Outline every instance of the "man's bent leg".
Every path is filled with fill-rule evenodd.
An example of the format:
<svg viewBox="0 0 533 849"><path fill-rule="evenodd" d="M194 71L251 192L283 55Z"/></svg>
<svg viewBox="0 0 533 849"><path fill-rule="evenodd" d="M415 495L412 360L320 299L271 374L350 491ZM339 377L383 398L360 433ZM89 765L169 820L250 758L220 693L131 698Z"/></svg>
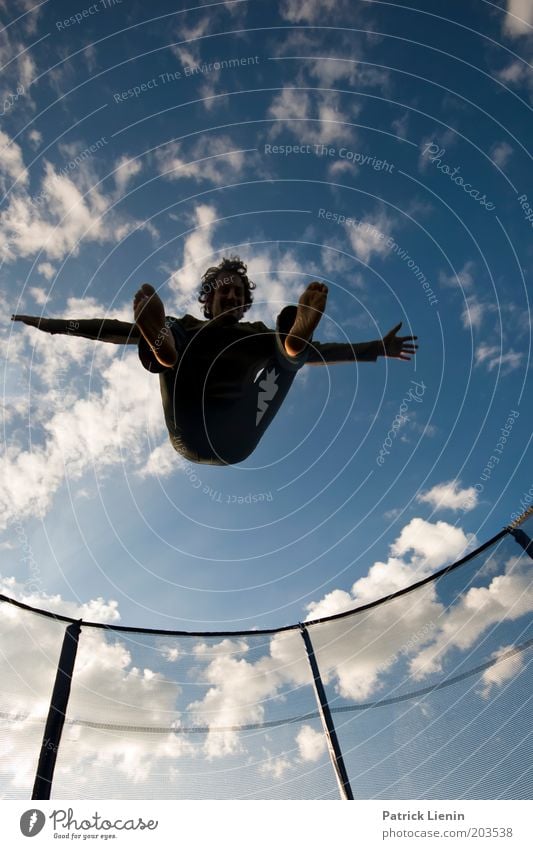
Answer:
<svg viewBox="0 0 533 849"><path fill-rule="evenodd" d="M172 366L176 363L177 357L173 336L166 322L164 306L162 301L155 291L154 287L149 284L143 284L135 295L133 305L136 326L147 343L158 363L167 368Z"/></svg>

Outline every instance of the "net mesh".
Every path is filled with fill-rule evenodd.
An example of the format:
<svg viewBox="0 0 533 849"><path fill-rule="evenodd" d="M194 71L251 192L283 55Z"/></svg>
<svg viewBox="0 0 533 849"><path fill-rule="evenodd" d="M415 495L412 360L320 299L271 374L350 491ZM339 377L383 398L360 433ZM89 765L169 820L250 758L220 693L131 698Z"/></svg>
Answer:
<svg viewBox="0 0 533 849"><path fill-rule="evenodd" d="M64 635L65 624L37 614L27 612L7 604L0 604L0 791L3 799L30 798L33 786L48 712Z"/></svg>
<svg viewBox="0 0 533 849"><path fill-rule="evenodd" d="M531 700L531 666L533 642L532 560L509 535L463 565L402 596L342 619L309 627L355 798L530 798L532 789Z"/></svg>
<svg viewBox="0 0 533 849"><path fill-rule="evenodd" d="M67 790L84 798L99 798L110 793L117 798L314 798L321 796L334 799L338 795L333 771L324 746L312 760L301 756L299 740L302 733L323 743L303 641L297 630L269 636L223 637L156 637L139 634L111 634L83 628L65 728L54 779L54 796L59 799Z"/></svg>
<svg viewBox="0 0 533 849"><path fill-rule="evenodd" d="M531 732L532 718L530 666L533 654L533 560L509 533L463 564L398 596L341 617L307 625L354 798L458 799L529 798L533 789ZM339 791L314 693L311 669L299 628L268 634L181 636L103 629L83 624L52 790L52 798L265 799L338 798ZM0 605L2 691L0 701L2 730L1 791L3 798L28 798L31 792L66 624L5 603ZM398 591L400 577L390 569L391 591ZM529 518L520 529L532 537L533 518ZM429 567L420 563L420 579Z"/></svg>

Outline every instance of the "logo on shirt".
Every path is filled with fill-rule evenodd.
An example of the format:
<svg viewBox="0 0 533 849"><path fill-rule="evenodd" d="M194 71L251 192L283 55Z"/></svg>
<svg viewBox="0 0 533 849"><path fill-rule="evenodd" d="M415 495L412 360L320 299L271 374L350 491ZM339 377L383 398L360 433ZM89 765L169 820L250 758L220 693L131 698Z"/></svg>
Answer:
<svg viewBox="0 0 533 849"><path fill-rule="evenodd" d="M269 404L273 399L279 388L276 381L279 376L275 369L271 369L266 372L266 376L258 383L260 390L258 398L258 406L256 418L256 426L258 425L265 413Z"/></svg>

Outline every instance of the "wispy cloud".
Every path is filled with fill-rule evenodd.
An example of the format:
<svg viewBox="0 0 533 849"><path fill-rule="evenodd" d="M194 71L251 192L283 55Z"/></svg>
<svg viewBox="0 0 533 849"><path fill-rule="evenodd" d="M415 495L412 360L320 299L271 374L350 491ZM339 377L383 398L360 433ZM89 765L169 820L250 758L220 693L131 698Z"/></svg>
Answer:
<svg viewBox="0 0 533 849"><path fill-rule="evenodd" d="M503 354L500 347L483 343L477 347L475 354L475 362L476 366L485 365L488 371L490 372L498 368L502 369L503 374L507 374L512 371L520 367L524 356L523 353L517 352L512 349Z"/></svg>
<svg viewBox="0 0 533 849"><path fill-rule="evenodd" d="M157 155L157 160L159 173L169 180L192 179L198 182L207 181L211 182L215 185L223 185L239 177L248 163L251 155L236 149L235 142L227 136L206 136L202 138L184 154L179 143L172 143L160 149Z"/></svg>
<svg viewBox="0 0 533 849"><path fill-rule="evenodd" d="M440 272L439 277L440 284L451 288L458 287L469 290L474 285L474 274L476 267L474 262L469 260L464 265L456 274L449 275L443 272Z"/></svg>
<svg viewBox="0 0 533 849"><path fill-rule="evenodd" d="M473 487L461 488L460 481L452 480L434 486L429 490L422 492L417 495L417 501L423 503L429 503L436 510L469 510L473 509L477 506L478 498L478 491Z"/></svg>
<svg viewBox="0 0 533 849"><path fill-rule="evenodd" d="M498 143L497 143L491 148L490 155L494 163L499 167L504 167L507 163L513 153L513 148L507 142L503 141Z"/></svg>
<svg viewBox="0 0 533 849"><path fill-rule="evenodd" d="M271 137L276 138L282 132L289 133L310 144L330 144L334 142L347 142L354 139L353 129L348 125L353 121L359 110L358 106L351 106L349 115L341 109L341 96L334 92L309 92L286 86L274 98L268 110L268 115L277 119L270 132Z"/></svg>
<svg viewBox="0 0 533 849"><path fill-rule="evenodd" d="M39 192L33 195L27 190L28 179L20 147L2 133L0 139L5 144L5 154L0 165L0 180L10 187L7 205L0 216L0 235L4 242L4 257L9 261L42 253L49 259L64 259L67 254L77 255L82 243L120 241L138 224L119 215L112 209L112 198L104 195L92 182L89 165L80 163L76 167L75 177L55 170L51 163L43 161L43 174Z"/></svg>

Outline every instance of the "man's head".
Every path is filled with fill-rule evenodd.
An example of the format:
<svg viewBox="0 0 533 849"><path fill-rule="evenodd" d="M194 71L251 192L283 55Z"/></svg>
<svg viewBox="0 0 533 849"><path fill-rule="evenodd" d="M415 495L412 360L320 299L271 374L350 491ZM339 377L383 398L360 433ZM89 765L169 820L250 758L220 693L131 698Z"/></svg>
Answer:
<svg viewBox="0 0 533 849"><path fill-rule="evenodd" d="M208 269L202 277L202 284L198 300L204 305L204 316L209 319L226 314L228 322L236 322L240 320L252 304L251 290L255 289L255 284L248 278L246 265L236 256L229 259L224 258L219 265Z"/></svg>

